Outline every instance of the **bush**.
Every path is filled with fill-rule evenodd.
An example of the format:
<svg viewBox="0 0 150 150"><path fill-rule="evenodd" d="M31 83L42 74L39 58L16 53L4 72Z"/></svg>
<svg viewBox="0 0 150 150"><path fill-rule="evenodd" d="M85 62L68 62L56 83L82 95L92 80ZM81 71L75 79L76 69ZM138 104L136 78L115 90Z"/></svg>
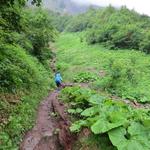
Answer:
<svg viewBox="0 0 150 150"><path fill-rule="evenodd" d="M135 26L137 25L127 25L129 26L124 26L120 28L116 33L115 31L113 35L112 36L112 42L116 48L124 48L135 49L139 49L139 45L140 41L143 39L143 34L141 33L141 29L137 27Z"/></svg>
<svg viewBox="0 0 150 150"><path fill-rule="evenodd" d="M42 86L44 84L43 81L44 79L48 77L48 74L44 69L38 62L38 61L27 54L26 54L25 50L20 47L16 45L16 46L6 44L2 46L1 47L1 52L0 56L1 60L0 66L1 70L0 75L1 87L1 91L14 92L17 90L26 89L30 90L31 89L38 86Z"/></svg>
<svg viewBox="0 0 150 150"><path fill-rule="evenodd" d="M144 33L145 36L144 37L140 42L140 48L139 49L144 52L148 54L150 53L150 32L148 32Z"/></svg>
<svg viewBox="0 0 150 150"><path fill-rule="evenodd" d="M75 108L79 107L82 108L82 109L87 107L88 105L87 101L88 99L94 92L88 89L81 88L81 87L76 86L74 87L68 87L62 90L60 97L62 101L63 100L65 102L70 103L68 104L72 107L70 108Z"/></svg>
<svg viewBox="0 0 150 150"><path fill-rule="evenodd" d="M40 60L43 64L52 57L51 51L48 49L50 40L52 41L55 34L54 29L51 24L47 14L41 10L42 11L35 11L23 10L23 6L25 6L25 0L14 2L14 0L8 0L6 1L2 1L0 7L0 12L1 16L0 23L1 27L0 32L0 72L0 85L1 83L0 92L0 149L8 149L6 150L18 149L18 145L20 144L21 138L23 134L27 129L31 128L35 117L35 112L38 105L41 99L47 94L49 89L52 85L50 79L51 75L49 69L46 70L44 66L38 61ZM37 0L32 2L40 5L40 0ZM32 55L37 56L33 57Z"/></svg>
<svg viewBox="0 0 150 150"><path fill-rule="evenodd" d="M143 109L136 109L128 105L121 101L115 101L102 96L101 95L92 93L86 97L86 101L82 101L80 98L81 101L76 101L78 100L76 96L78 92L79 93L78 97L85 97L85 91L83 94L83 89L76 89L79 91L75 93L74 88L68 88L62 93L66 100L71 103L73 104L77 104L78 103L80 105L73 105L73 109L72 109L68 109L68 111L72 116L70 117L74 117L73 123L69 129L73 132L81 132L82 134L83 129L88 128L91 132L88 136L89 138L92 134L102 136L105 134L107 134L111 143L109 143L109 148L112 149L117 147L118 150L128 149L132 148L135 149L140 146L140 149L144 149L148 150L150 148L149 143L150 134L149 127L150 121L149 110ZM96 139L96 141L100 142L100 139ZM82 106L80 103L77 102L82 102ZM86 107L82 107L83 105L85 106L86 104ZM91 141L91 145L93 142L95 141Z"/></svg>
<svg viewBox="0 0 150 150"><path fill-rule="evenodd" d="M95 14L96 11L93 9L89 9L87 12L76 16L71 16L69 20L68 19L68 24L65 29L65 31L72 32L80 32L92 27L93 22L91 22L92 18Z"/></svg>
<svg viewBox="0 0 150 150"><path fill-rule="evenodd" d="M110 7L99 9L91 9L85 13L84 14L80 14L74 17L68 21L68 26L66 27L66 31L73 32L80 32L85 30L86 34L85 38L88 44L93 44L100 43L109 48L110 49L116 49L120 48L127 49L134 49L143 51L147 53L149 53L149 36L147 32L150 28L150 20L148 16L144 16L139 14L133 10L129 10L125 7L119 8L121 9L116 9L111 6L108 6Z"/></svg>
<svg viewBox="0 0 150 150"><path fill-rule="evenodd" d="M49 17L47 12L40 9L34 10L28 10L28 8L25 12L25 17L26 23L28 26L25 33L27 36L27 37L31 42L33 46L33 47L32 51L28 51L33 55L35 56L41 61L43 61L43 59L49 59L51 55L50 49L49 51L49 55L48 52L49 42L51 41L53 42L55 38L56 34L56 30L55 29L52 25L52 22L50 17Z"/></svg>

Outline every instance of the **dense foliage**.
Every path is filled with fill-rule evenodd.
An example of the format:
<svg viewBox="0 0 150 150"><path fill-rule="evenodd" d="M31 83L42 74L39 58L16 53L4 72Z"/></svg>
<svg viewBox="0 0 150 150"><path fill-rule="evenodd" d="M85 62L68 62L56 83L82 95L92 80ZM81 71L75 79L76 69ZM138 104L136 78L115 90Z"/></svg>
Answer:
<svg viewBox="0 0 150 150"><path fill-rule="evenodd" d="M74 82L82 83L86 83L91 82L98 80L98 76L95 74L88 72L82 72L78 74L74 77Z"/></svg>
<svg viewBox="0 0 150 150"><path fill-rule="evenodd" d="M74 116L77 116L76 120L73 124L70 129L74 132L78 132L80 131L82 127L86 127L90 128L94 135L95 134L104 134L104 133L108 134L110 140L115 147L119 150L130 150L132 149L147 150L150 148L149 145L150 135L149 137L150 132L149 128L150 122L150 118L149 111L144 109L135 109L120 101L114 101L110 99L103 97L98 94L94 94L94 93L89 91L89 90L77 87L72 87L74 88L67 88L62 91L62 100L69 102L70 102L70 108L72 108L67 111ZM75 92L78 90L83 92ZM82 119L78 120L79 116ZM88 95L87 92L88 91Z"/></svg>
<svg viewBox="0 0 150 150"><path fill-rule="evenodd" d="M47 11L49 12L49 16L50 16L52 21L52 25L60 32L63 32L66 27L67 26L69 21L72 16L68 14L62 14L58 12Z"/></svg>
<svg viewBox="0 0 150 150"><path fill-rule="evenodd" d="M81 87L70 87L63 89L59 97L63 102L67 103L68 108L67 111L70 114L72 125L69 129L73 132L77 132L78 140L77 145L77 149L81 149L87 146L90 149L98 150L99 149L112 150L116 149L120 150L143 149L149 150L149 139L149 123L150 118L149 111L149 105L139 104L136 102L149 103L149 89L149 64L150 56L141 52L126 50L127 51L119 50L108 50L102 46L98 45L88 45L85 41L81 41L80 37L84 37L85 33L63 33L57 42L57 46L59 50L57 54L58 60L58 65L62 71L65 78L65 80L71 80L77 82ZM129 101L134 99L134 103ZM85 133L89 135L81 136Z"/></svg>
<svg viewBox="0 0 150 150"><path fill-rule="evenodd" d="M97 10L91 9L90 8L88 12L72 17L69 22L66 28L67 31L71 32L75 32L86 31L86 40L88 44L102 43L104 45L111 49L116 49L120 48L129 49L134 49L143 51L147 53L150 53L150 45L149 41L150 35L149 31L150 29L150 19L148 16L140 15L133 10L128 10L125 6L120 9L116 9L110 6L108 8L98 9Z"/></svg>
<svg viewBox="0 0 150 150"><path fill-rule="evenodd" d="M149 66L150 56L143 53L132 50L134 49L139 50L150 54L150 19L148 16L140 15L134 11L131 11L124 7L120 9L116 9L110 6L108 8L96 9L90 9L85 13L73 16L45 11L40 8L29 9L26 5L27 0L1 0L0 6L0 71L0 149L17 149L24 132L32 126L35 111L42 97L45 96L52 85L51 78L51 72L49 68L49 60L54 56L50 48L52 42L54 42L57 35L56 29L61 32L81 32L76 34L72 34L66 33L61 36L57 42L58 52L57 56L58 60L57 68L61 70L64 76L65 80L71 81L86 87L90 87L92 90L79 87L66 88L61 91L60 99L67 103L68 108L68 112L71 116L72 125L69 129L73 132L79 132L84 128L88 129L96 142L102 144L99 137L106 137L106 141L110 144L108 150L129 150L133 149L142 150L150 150L150 114L149 110L140 108L136 109L120 101L115 101L110 98L101 96L102 95L117 96L124 99L133 100L136 102L146 103L150 102L150 71ZM32 4L40 5L41 0L31 0ZM108 51L107 48L115 50ZM105 46L107 49L100 45L100 44Z"/></svg>
<svg viewBox="0 0 150 150"><path fill-rule="evenodd" d="M70 114L72 123L70 130L73 132L77 132L79 137L78 145L77 149L83 149L87 147L95 150L100 149L111 150L115 149L122 150L129 150L133 149L146 150L150 149L149 144L150 139L149 134L150 115L149 114L149 105L147 104L143 105L138 103L150 103L150 97L149 93L150 77L149 66L150 56L140 52L150 53L149 44L149 39L150 19L148 16L140 15L133 10L129 10L125 7L118 9L111 7L111 6L107 8L97 9L89 9L88 12L68 18L65 25L60 24L61 30L59 31L72 32L79 32L77 33L63 33L57 42L58 52L57 51L58 62L57 66L62 72L66 81L70 81L75 82L82 87L79 87L66 88L61 92L60 99L67 103L68 108L67 112ZM87 141L86 134L82 139L81 137L84 132L88 135L90 141ZM96 91L92 91L89 89L84 89L83 87L88 87ZM105 140L101 139L101 137L105 137ZM132 106L125 104L127 103L132 105ZM141 52L134 51L134 49L139 51ZM110 51L107 49L113 49ZM112 98L117 100L112 100Z"/></svg>
<svg viewBox="0 0 150 150"><path fill-rule="evenodd" d="M52 22L50 17L49 16L48 12L45 11L41 9L35 9L34 11L32 10L27 9L25 12L24 16L27 26L26 31L25 33L27 38L30 42L30 45L32 45L32 48L28 49L29 53L35 56L39 59L40 62L45 63L47 59L48 61L50 57L51 59L52 57L52 51L51 53L49 49L50 43L49 44L50 40L52 42L54 41L57 34L57 33L53 26L52 27Z"/></svg>
<svg viewBox="0 0 150 150"><path fill-rule="evenodd" d="M52 52L49 48L49 42L54 40L56 32L51 23L51 20L46 12L41 9L36 9L31 10L25 7L26 0L20 0L16 1L10 0L5 1L1 1L0 4L0 59L0 97L0 149L16 149L21 139L21 135L25 132L25 130L31 127L33 122L33 117L37 106L42 97L46 95L50 87L51 79L50 80L51 74L49 67L49 60L52 56ZM40 5L40 0L34 0L31 2Z"/></svg>

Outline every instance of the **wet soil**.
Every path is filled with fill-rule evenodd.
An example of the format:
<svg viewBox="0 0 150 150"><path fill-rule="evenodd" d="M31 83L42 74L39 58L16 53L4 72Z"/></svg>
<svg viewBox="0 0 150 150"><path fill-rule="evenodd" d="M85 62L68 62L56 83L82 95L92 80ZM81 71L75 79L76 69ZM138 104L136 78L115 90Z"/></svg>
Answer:
<svg viewBox="0 0 150 150"><path fill-rule="evenodd" d="M20 150L60 150L64 149L67 150L71 150L72 144L74 139L69 130L70 122L68 121L69 119L67 114L65 111L65 105L59 102L57 97L58 95L58 91L55 91L51 93L50 94L44 101L42 101L38 109L37 117L35 125L31 130L27 132L20 146Z"/></svg>

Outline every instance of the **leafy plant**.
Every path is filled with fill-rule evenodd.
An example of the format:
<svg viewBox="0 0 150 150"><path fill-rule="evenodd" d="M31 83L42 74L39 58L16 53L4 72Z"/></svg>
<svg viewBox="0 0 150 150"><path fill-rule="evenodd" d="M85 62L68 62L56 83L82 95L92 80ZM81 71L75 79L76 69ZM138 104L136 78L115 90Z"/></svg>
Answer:
<svg viewBox="0 0 150 150"><path fill-rule="evenodd" d="M74 77L74 81L77 82L81 83L81 82L85 83L92 82L98 79L97 75L89 72L84 72L80 73Z"/></svg>
<svg viewBox="0 0 150 150"><path fill-rule="evenodd" d="M80 87L76 86L77 87L68 87L62 90L60 97L63 101L69 103L69 105L70 105L72 109L77 108L78 108L82 109L87 107L88 105L87 100L91 95L93 93L92 91L88 89L84 89Z"/></svg>
<svg viewBox="0 0 150 150"><path fill-rule="evenodd" d="M144 149L148 150L150 148L149 145L149 141L150 137L149 136L150 132L149 128L150 120L149 112L148 110L140 109L135 109L129 106L123 102L121 101L116 101L109 99L108 99L97 94L96 95L92 95L88 97L87 101L84 101L84 103L88 103L89 107L83 108L82 106L82 110L81 112L79 111L80 116L79 116L81 119L74 122L70 128L71 132L80 132L82 128L86 127L90 128L93 133L96 134L108 134L110 139L110 140L114 146L116 146L118 150L123 150L128 149L126 150L135 149ZM72 115L76 115L77 111L78 108L79 110L79 104L78 107L77 108L75 104L74 109L70 109L68 110ZM76 99L72 99L72 103L75 102L76 104ZM67 95L66 99L71 97ZM72 93L72 97L76 93Z"/></svg>

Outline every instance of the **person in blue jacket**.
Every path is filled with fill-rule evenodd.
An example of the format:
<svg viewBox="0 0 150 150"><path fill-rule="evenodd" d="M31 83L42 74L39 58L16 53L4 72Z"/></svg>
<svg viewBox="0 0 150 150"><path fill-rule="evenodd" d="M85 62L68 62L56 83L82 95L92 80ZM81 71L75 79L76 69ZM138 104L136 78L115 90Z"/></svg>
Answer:
<svg viewBox="0 0 150 150"><path fill-rule="evenodd" d="M60 72L57 72L55 75L55 82L57 86L57 87L61 87L62 83L62 78Z"/></svg>

